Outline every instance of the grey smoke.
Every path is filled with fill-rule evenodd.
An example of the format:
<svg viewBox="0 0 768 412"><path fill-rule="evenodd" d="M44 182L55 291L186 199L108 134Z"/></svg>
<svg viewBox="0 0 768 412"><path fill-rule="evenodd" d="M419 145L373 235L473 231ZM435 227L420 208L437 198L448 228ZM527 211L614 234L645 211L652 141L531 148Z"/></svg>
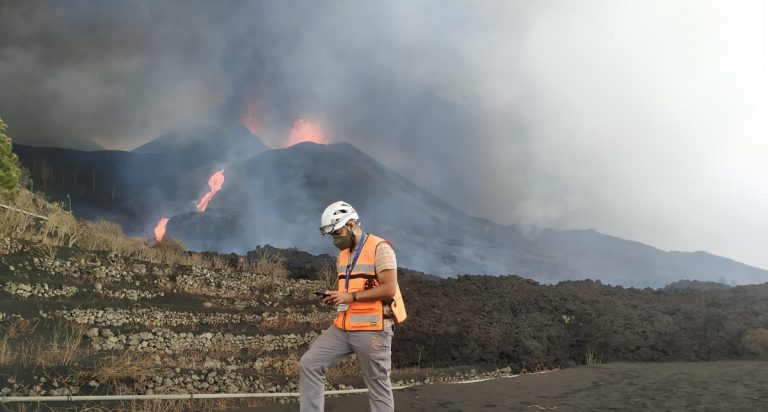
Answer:
<svg viewBox="0 0 768 412"><path fill-rule="evenodd" d="M638 240L666 249L705 250L768 268L764 247L768 242L768 148L765 144L766 74L765 4L758 2L621 2L401 1L390 2L240 1L93 2L89 1L3 1L0 5L0 115L9 123L11 135L20 143L85 148L131 149L165 133L206 124L236 122L248 102L255 101L262 117L262 137L271 145L281 141L297 116L321 120L333 141L348 141L465 212L505 223L528 223L561 228L594 228L617 236Z"/></svg>

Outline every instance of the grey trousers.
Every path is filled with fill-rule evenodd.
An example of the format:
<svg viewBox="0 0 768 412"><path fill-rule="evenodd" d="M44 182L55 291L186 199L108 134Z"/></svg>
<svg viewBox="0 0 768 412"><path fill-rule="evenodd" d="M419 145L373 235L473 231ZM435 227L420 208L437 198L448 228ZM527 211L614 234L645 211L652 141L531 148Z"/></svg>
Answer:
<svg viewBox="0 0 768 412"><path fill-rule="evenodd" d="M324 411L324 394L325 376L327 369L341 362L347 356L356 353L364 380L369 390L369 407L372 412L394 411L394 402L390 380L391 360L391 344L394 333L391 326L382 331L368 331L346 332L333 325L317 338L300 360L300 374L299 387L301 412Z"/></svg>

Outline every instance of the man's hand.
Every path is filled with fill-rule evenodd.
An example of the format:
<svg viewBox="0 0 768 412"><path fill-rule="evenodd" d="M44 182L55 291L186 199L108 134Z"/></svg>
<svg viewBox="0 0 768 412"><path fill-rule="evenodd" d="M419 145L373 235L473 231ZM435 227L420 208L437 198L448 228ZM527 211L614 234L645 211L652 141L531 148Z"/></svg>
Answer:
<svg viewBox="0 0 768 412"><path fill-rule="evenodd" d="M335 306L339 304L347 303L348 304L353 302L352 294L350 293L335 291L328 291L328 296L322 299L324 303Z"/></svg>

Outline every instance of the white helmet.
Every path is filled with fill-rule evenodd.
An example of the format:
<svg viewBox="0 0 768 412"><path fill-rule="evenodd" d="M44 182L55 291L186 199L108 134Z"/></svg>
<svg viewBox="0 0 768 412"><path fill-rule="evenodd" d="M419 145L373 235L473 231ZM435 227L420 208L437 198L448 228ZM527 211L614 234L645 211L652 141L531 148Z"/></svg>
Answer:
<svg viewBox="0 0 768 412"><path fill-rule="evenodd" d="M336 230L344 226L351 219L359 220L359 216L353 207L347 203L342 201L338 201L328 206L324 211L321 218L321 223L320 230L323 235L331 234Z"/></svg>

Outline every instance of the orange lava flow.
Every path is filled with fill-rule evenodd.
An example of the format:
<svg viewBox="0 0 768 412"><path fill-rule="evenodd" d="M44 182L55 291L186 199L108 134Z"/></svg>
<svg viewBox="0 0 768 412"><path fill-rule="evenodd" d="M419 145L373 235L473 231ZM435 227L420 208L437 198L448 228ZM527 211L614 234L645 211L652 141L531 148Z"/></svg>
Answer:
<svg viewBox="0 0 768 412"><path fill-rule="evenodd" d="M199 212L203 212L207 209L208 204L213 198L216 193L222 188L224 181L224 170L220 170L212 175L209 180L208 183L210 187L210 191L203 196L199 202L196 207Z"/></svg>
<svg viewBox="0 0 768 412"><path fill-rule="evenodd" d="M320 126L311 121L299 118L294 124L292 129L284 146L285 148L302 142L312 142L322 144L327 144L327 140Z"/></svg>
<svg viewBox="0 0 768 412"><path fill-rule="evenodd" d="M162 241L166 231L166 227L169 220L169 218L162 218L158 223L155 228L154 231L155 237L158 242Z"/></svg>

